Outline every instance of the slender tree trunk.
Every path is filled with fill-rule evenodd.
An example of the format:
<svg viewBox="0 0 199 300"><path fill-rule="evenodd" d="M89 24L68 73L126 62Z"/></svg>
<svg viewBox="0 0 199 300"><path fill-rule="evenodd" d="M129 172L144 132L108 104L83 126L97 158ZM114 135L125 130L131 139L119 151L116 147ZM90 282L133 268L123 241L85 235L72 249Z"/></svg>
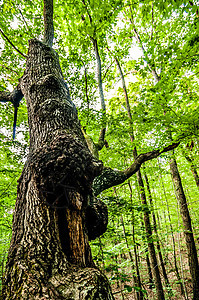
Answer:
<svg viewBox="0 0 199 300"><path fill-rule="evenodd" d="M44 2L43 14L44 18L44 30L43 43L51 47L52 47L53 43L54 35L53 15L53 0L46 0L42 1Z"/></svg>
<svg viewBox="0 0 199 300"><path fill-rule="evenodd" d="M105 270L105 262L103 249L102 244L101 238L99 236L99 243L100 251L101 255L102 263L103 270Z"/></svg>
<svg viewBox="0 0 199 300"><path fill-rule="evenodd" d="M154 288L154 283L153 278L151 265L148 252L148 246L146 249L145 240L145 235L144 237L142 233L142 238L144 245L145 249L146 261L148 274L149 280L149 287L150 289ZM140 218L142 230L144 233L145 229L144 222L141 214L141 218ZM136 186L138 194L139 200L141 203L141 199L138 186L137 179L136 181Z"/></svg>
<svg viewBox="0 0 199 300"><path fill-rule="evenodd" d="M151 191L147 174L146 173L145 168L144 170L144 174L147 188L149 201L150 201L150 205L152 210L153 226L155 234L156 234L157 240L157 247L159 258L160 263L162 270L162 272L165 282L166 285L169 290L168 289L169 298L172 294L172 292L171 290L169 281L166 270L163 258L161 248L158 234L157 225L156 219L154 211L153 203Z"/></svg>
<svg viewBox="0 0 199 300"><path fill-rule="evenodd" d="M147 240L148 242L148 246L150 257L152 268L152 272L155 284L157 296L157 300L161 300L165 299L159 270L158 263L156 256L155 248L154 246L150 221L149 210L144 189L144 185L141 174L140 169L136 174L137 176L141 199L144 209L144 221L146 233Z"/></svg>
<svg viewBox="0 0 199 300"><path fill-rule="evenodd" d="M164 293L161 280L159 269L157 261L156 254L153 241L152 234L151 226L150 222L149 211L144 188L144 184L142 178L141 172L139 169L136 174L138 182L140 197L144 208L144 221L148 246L151 262L152 267L152 271L156 288L157 296L158 299L164 300ZM121 67L117 58L115 58L118 69L120 73L125 97L126 105L130 126L130 137L132 144L135 140L135 136L134 136L132 120L131 111L128 96L125 82L123 74ZM138 156L138 155L136 147L134 147L133 150L133 155L135 161Z"/></svg>
<svg viewBox="0 0 199 300"><path fill-rule="evenodd" d="M118 259L118 255L115 256L116 267L115 265L116 269L116 275L117 281L116 279L117 283L117 287L119 290L120 295L121 293L122 300L126 300L124 299L123 290L121 279L121 277L119 273L118 264L119 264Z"/></svg>
<svg viewBox="0 0 199 300"><path fill-rule="evenodd" d="M75 108L70 99L60 68L58 56L51 48L36 40L30 40L26 69L20 81L20 86L27 103L30 133L30 152L18 184L17 198L13 222L13 233L7 261L5 276L3 284L3 299L35 299L114 299L106 278L94 265L88 241L89 237L94 239L93 232L88 233L93 224L89 226L91 210L87 218L87 210L92 197L92 179L101 172L102 166L100 162L94 159L88 149L82 133Z"/></svg>
<svg viewBox="0 0 199 300"><path fill-rule="evenodd" d="M198 300L199 298L199 266L198 261L197 252L193 235L191 220L187 203L182 184L180 176L175 158L173 157L171 160L170 164L170 168L174 184L177 197L179 202L181 217L182 217L184 233L187 249L188 255L189 267L192 279L193 289L193 298L194 300Z"/></svg>
<svg viewBox="0 0 199 300"><path fill-rule="evenodd" d="M165 188L160 166L159 161L158 160L158 164L160 175L160 182L162 186L163 191L165 200L166 202L168 218L169 218L169 222L171 234L173 247L173 254L175 270L176 276L180 284L181 292L181 294L186 296L185 293L185 291L183 286L184 280L182 284L181 280L182 282L181 277L178 268L177 260L176 255L176 246L175 241L174 232L172 224L170 212L169 205Z"/></svg>
<svg viewBox="0 0 199 300"><path fill-rule="evenodd" d="M186 160L190 163L190 169L192 173L197 186L199 189L199 177L196 166L195 167L194 159L190 156L187 154L185 156Z"/></svg>
<svg viewBox="0 0 199 300"><path fill-rule="evenodd" d="M137 268L138 264L138 262L136 262L136 272L138 275L138 277L133 276L134 284L135 286L139 288L139 290L136 290L136 296L137 300L143 300L144 298L142 290L140 278L139 273L139 269ZM130 259L131 262L133 266L133 270L134 268L134 263L131 251L129 245L126 233L125 225L124 223L123 216L121 216L121 222L123 229L124 236ZM135 254L136 259L137 259L136 255L138 254L136 252L134 252ZM134 251L135 251L135 247L134 246Z"/></svg>
<svg viewBox="0 0 199 300"><path fill-rule="evenodd" d="M149 287L150 289L154 288L154 284L152 271L151 264L149 257L148 248L145 241L145 235L142 234L142 239L145 249L146 261L148 273L149 281ZM140 219L141 223L142 230L144 233L145 229L144 222L142 217L142 215ZM138 195L140 199L140 195L138 193ZM140 200L141 202L141 199Z"/></svg>
<svg viewBox="0 0 199 300"><path fill-rule="evenodd" d="M135 238L134 230L133 233L134 251L135 255L136 267L136 271L137 279L134 275L134 269L135 269L133 257L131 251L128 240L127 236L126 231L124 220L122 214L121 217L121 222L123 230L123 232L125 240L129 255L130 260L132 265L133 275L134 286L138 288L140 290L136 290L136 296L137 300L142 300L144 299L144 295L143 295L141 283L139 270L138 265L138 260L136 251ZM132 201L132 188L131 190L130 196L131 198L131 203ZM115 188L113 189L116 196L117 197L116 189ZM133 230L134 228L134 216L133 218ZM130 187L130 182L129 185Z"/></svg>
<svg viewBox="0 0 199 300"><path fill-rule="evenodd" d="M148 247L145 246L147 246L145 242L145 236L142 235L142 238L145 249L146 260L148 273L149 281L149 287L150 289L154 288L153 274L152 271L151 263L149 257ZM141 225L143 229L143 233L145 230L145 228L143 218L141 218Z"/></svg>
<svg viewBox="0 0 199 300"><path fill-rule="evenodd" d="M140 272L139 268L138 257L136 244L135 235L135 222L134 211L132 208L132 226L133 244L134 250L135 262L136 272L137 280L134 279L135 282L137 282L137 284L140 289L140 291L136 291L137 298L138 300L143 299L144 296L141 290L142 289L141 280ZM132 188L130 182L128 182L129 190L130 190L130 194L131 206L132 204Z"/></svg>
<svg viewBox="0 0 199 300"><path fill-rule="evenodd" d="M188 300L188 294L186 286L186 283L184 277L184 270L182 254L181 247L181 241L180 230L178 230L177 234L177 238L179 253L180 260L181 274L182 281L184 289L185 294L184 295L186 300ZM176 209L178 220L178 229L180 229L181 225L181 223L179 209L178 201L175 188L173 179L172 181L173 185L174 193L176 195L177 203Z"/></svg>
<svg viewBox="0 0 199 300"><path fill-rule="evenodd" d="M102 81L102 76L101 59L99 53L98 45L97 40L92 38L91 40L92 40L93 45L96 57L97 67L97 76L99 91L100 99L101 103L102 115L103 118L102 123L102 128L100 132L98 143L98 149L100 150L102 149L104 145L104 141L106 130L106 108L104 96Z"/></svg>
<svg viewBox="0 0 199 300"><path fill-rule="evenodd" d="M151 290L154 286L154 282L153 280L152 273L151 264L149 258L148 251L146 249L145 253L146 255L146 260L148 273L149 279L149 287Z"/></svg>

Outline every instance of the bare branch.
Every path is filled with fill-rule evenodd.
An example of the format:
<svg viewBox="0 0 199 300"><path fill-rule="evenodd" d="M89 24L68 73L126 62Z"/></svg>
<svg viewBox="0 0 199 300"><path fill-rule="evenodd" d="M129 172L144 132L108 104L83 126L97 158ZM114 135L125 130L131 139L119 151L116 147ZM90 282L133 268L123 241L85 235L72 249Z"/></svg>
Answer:
<svg viewBox="0 0 199 300"><path fill-rule="evenodd" d="M2 35L14 49L21 55L25 58L26 58L28 57L24 54L16 47L14 45L10 40L5 34L2 30L1 28L0 31L0 32Z"/></svg>

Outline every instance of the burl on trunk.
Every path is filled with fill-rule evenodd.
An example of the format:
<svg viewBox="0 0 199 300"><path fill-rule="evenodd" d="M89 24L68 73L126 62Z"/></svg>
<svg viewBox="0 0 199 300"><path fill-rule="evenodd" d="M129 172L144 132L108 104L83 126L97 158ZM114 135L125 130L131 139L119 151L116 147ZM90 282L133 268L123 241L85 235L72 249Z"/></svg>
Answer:
<svg viewBox="0 0 199 300"><path fill-rule="evenodd" d="M102 172L102 163L94 158L89 151L83 136L77 116L76 108L71 101L67 86L64 81L59 62L58 56L54 50L37 40L30 40L26 69L19 83L22 92L27 102L30 132L30 148L29 155L18 184L17 198L13 223L13 232L4 281L3 292L3 299L107 299L113 299L107 279L94 265L88 240L96 238L106 230L107 220L107 211L104 204L95 200L92 191L92 180Z"/></svg>

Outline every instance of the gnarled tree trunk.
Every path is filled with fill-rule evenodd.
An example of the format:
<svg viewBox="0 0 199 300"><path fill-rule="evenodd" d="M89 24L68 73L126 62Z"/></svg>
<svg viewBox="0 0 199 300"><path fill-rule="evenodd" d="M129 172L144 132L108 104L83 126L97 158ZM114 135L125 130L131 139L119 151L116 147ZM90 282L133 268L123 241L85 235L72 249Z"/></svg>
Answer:
<svg viewBox="0 0 199 300"><path fill-rule="evenodd" d="M3 299L104 299L113 299L107 279L94 265L88 240L96 237L105 231L107 223L107 214L106 207L100 203L94 203L92 192L92 180L102 172L102 163L92 156L87 147L79 125L76 109L70 99L69 93L61 72L58 56L52 48L36 40L30 40L26 69L20 81L20 88L27 102L30 132L30 152L18 184L18 191L13 223L13 233L8 257L3 289ZM101 218L97 219L99 209Z"/></svg>

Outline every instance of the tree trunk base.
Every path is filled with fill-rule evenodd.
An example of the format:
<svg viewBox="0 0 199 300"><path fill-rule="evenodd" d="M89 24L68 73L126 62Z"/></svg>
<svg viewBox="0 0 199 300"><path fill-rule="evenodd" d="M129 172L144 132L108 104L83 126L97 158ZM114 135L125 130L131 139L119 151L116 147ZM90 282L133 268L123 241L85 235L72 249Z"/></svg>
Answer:
<svg viewBox="0 0 199 300"><path fill-rule="evenodd" d="M18 291L14 291L6 292L6 296L3 295L2 300L18 300L22 299L35 300L92 300L114 300L107 278L97 269L93 268L88 268L73 270L78 267L72 266L71 267L65 277L59 273L59 271L55 274L46 282L42 282L31 273L29 277L22 285Z"/></svg>

